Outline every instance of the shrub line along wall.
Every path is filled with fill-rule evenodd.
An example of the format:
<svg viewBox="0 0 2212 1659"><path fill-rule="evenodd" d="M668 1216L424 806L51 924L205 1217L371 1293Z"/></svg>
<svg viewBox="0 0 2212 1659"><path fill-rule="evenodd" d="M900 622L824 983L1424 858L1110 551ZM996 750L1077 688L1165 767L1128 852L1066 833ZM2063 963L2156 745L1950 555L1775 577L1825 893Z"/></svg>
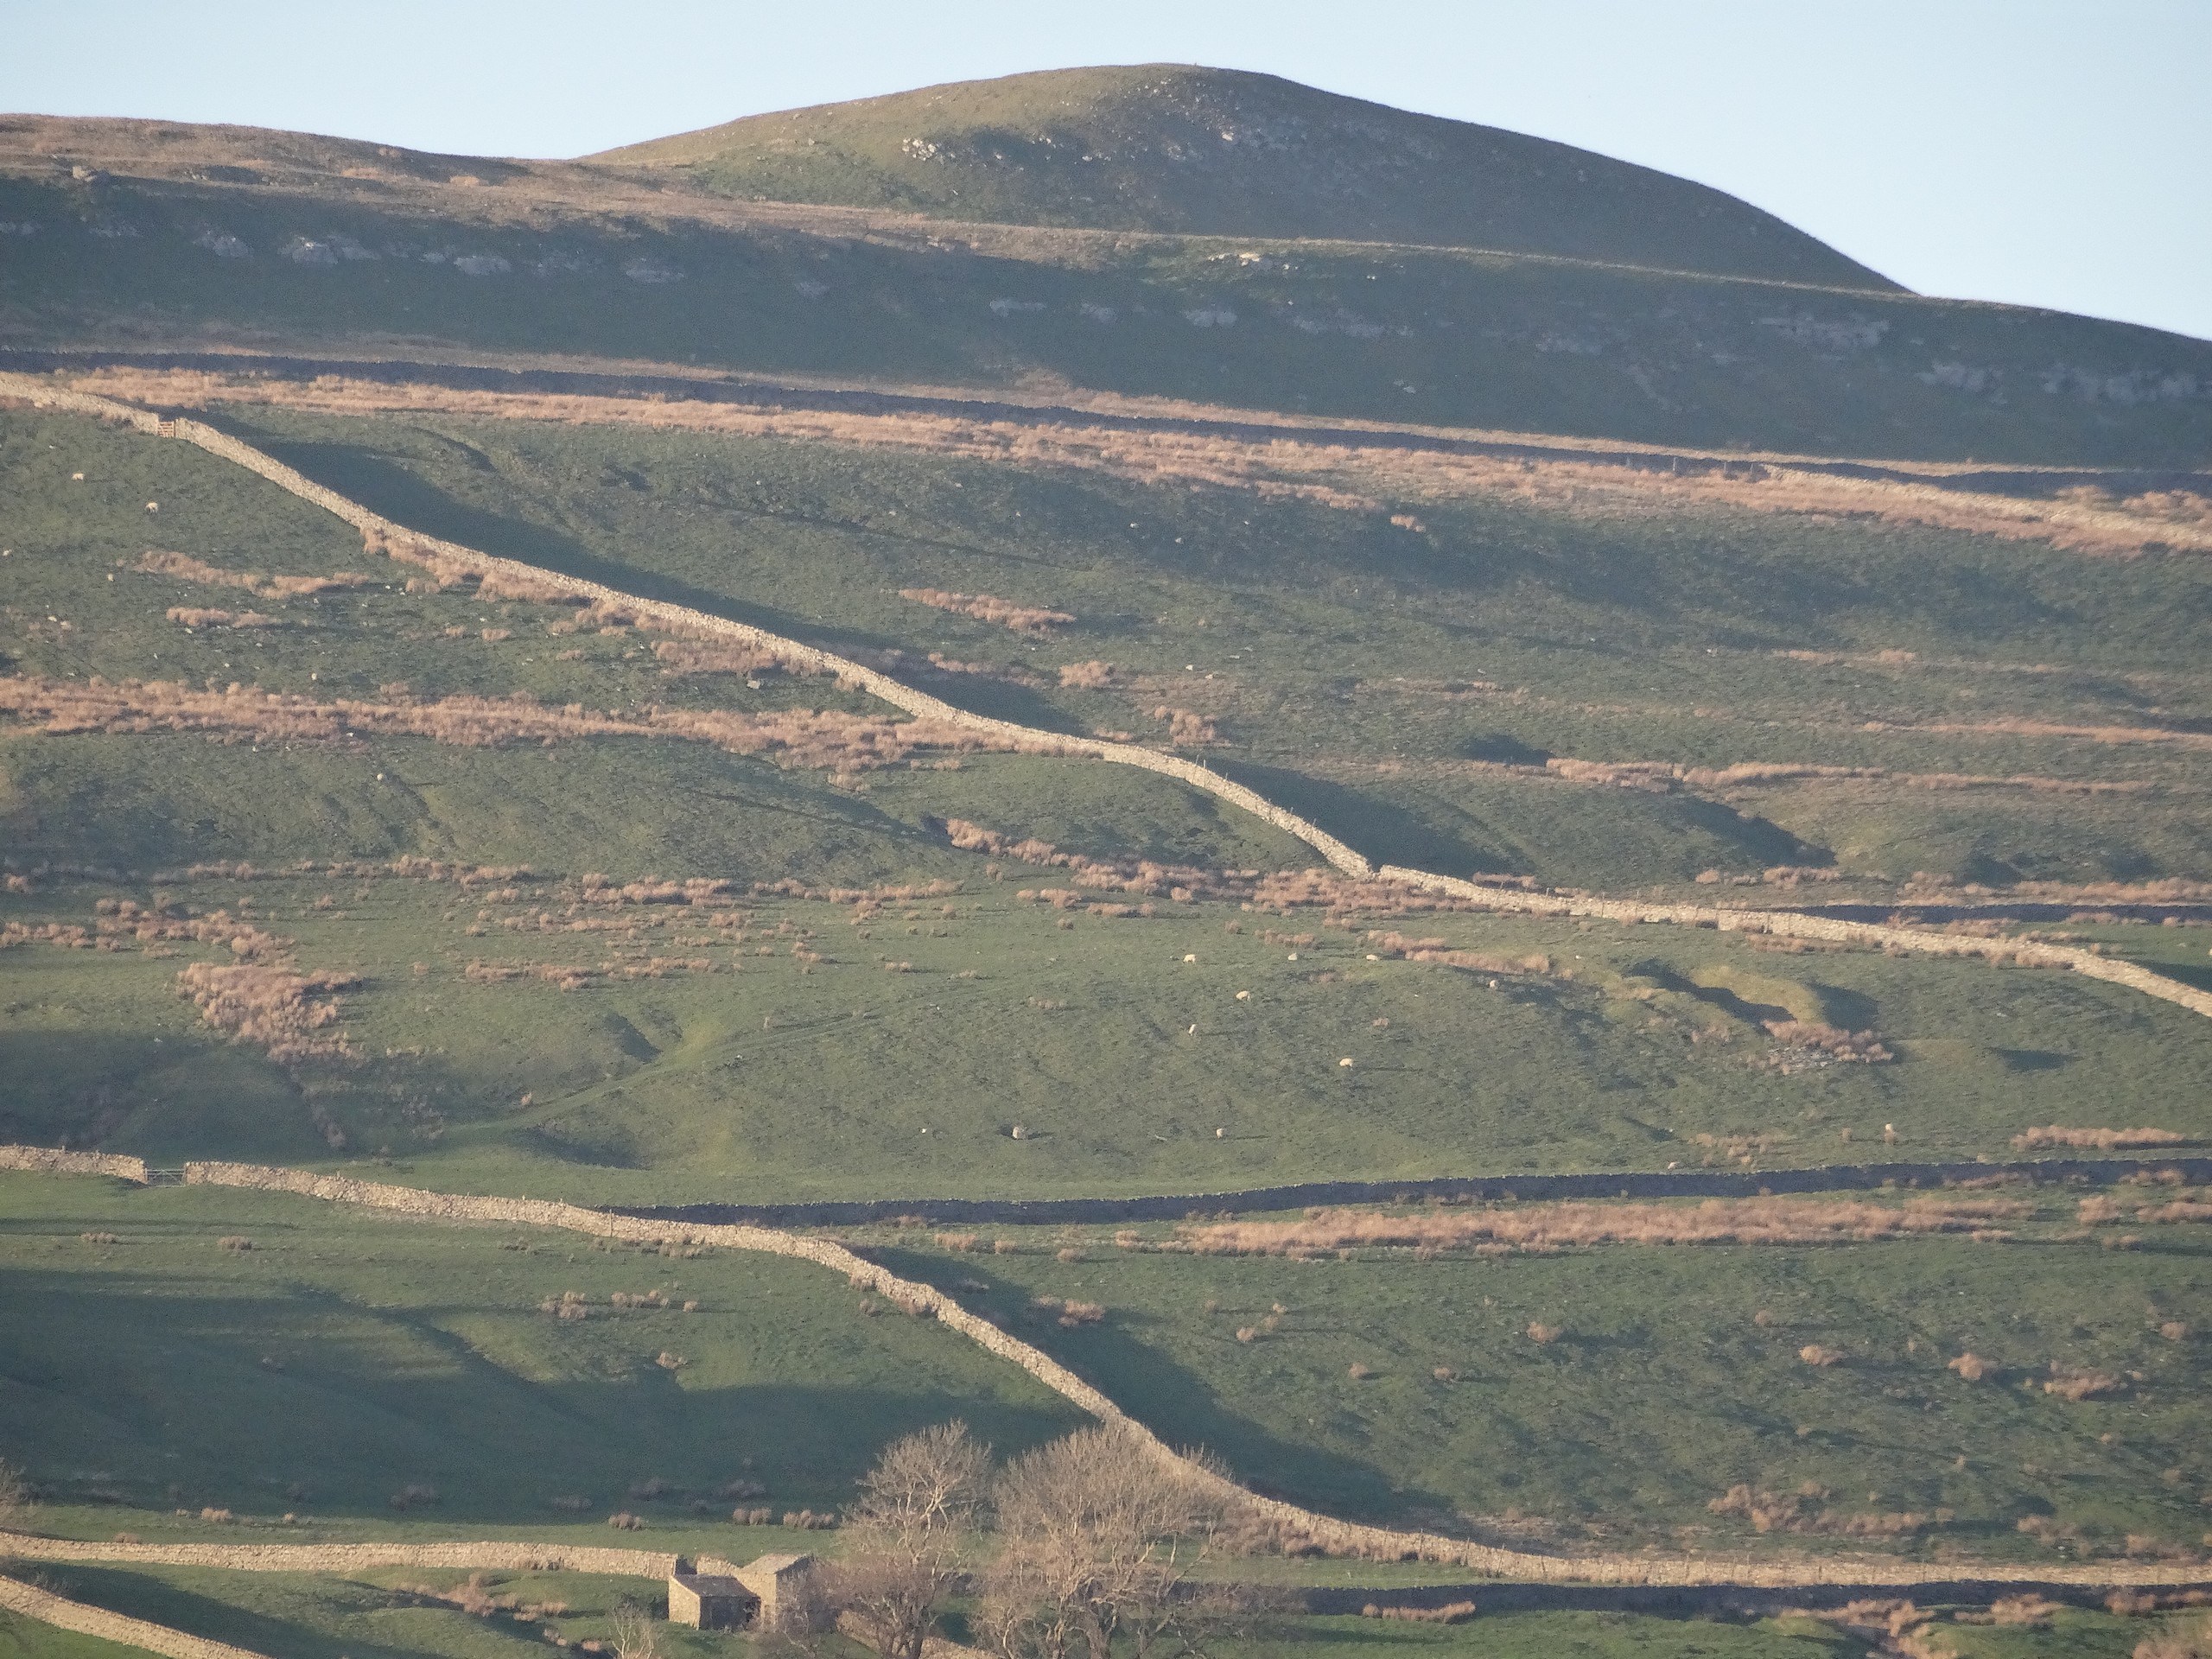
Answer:
<svg viewBox="0 0 2212 1659"><path fill-rule="evenodd" d="M933 719L1029 750L1133 766L1169 776L1226 802L1314 848L1333 868L1359 879L1379 879L1446 893L1497 911L1606 918L1625 923L1664 923L1885 946L1947 956L1977 955L2067 968L2212 1016L2212 996L2132 964L2069 947L1968 938L1789 912L1649 904L1529 893L1395 866L1376 867L1341 840L1244 786L1187 759L1130 744L1073 737L970 713L861 664L757 627L470 549L411 531L317 483L242 441L195 420L174 420L113 400L56 388L33 376L0 370L0 395L119 422L152 435L177 437L233 462L355 526L367 537L402 543L436 561L626 608L671 627L734 639L836 677L917 717Z"/></svg>
<svg viewBox="0 0 2212 1659"><path fill-rule="evenodd" d="M680 1227L555 1201L446 1194L290 1169L232 1163L197 1162L185 1166L185 1183L290 1193L453 1222L550 1227L657 1245L675 1240L795 1257L843 1274L853 1286L878 1293L919 1316L931 1317L1023 1370L1100 1421L1125 1430L1147 1452L1237 1507L1338 1554L1458 1564L1491 1577L1529 1582L1686 1586L1903 1586L1957 1582L1961 1565L1853 1558L1788 1560L1667 1558L1610 1554L1558 1557L1494 1548L1447 1536L1345 1522L1253 1493L1174 1449L1067 1367L961 1306L931 1285L905 1280L834 1242L742 1224ZM2200 1565L2111 1563L2037 1567L1977 1566L1972 1576L1992 1584L2168 1586L2203 1582L2209 1574ZM448 1558L420 1565L512 1566L556 1556L583 1571L638 1572L639 1566L586 1567L587 1560L667 1560L642 1552L575 1550L520 1544L431 1546L457 1552L510 1551L499 1562ZM23 1540L51 1559L157 1559L139 1553L225 1547L105 1545ZM282 1547L238 1547L229 1564L308 1559ZM331 1556L333 1568L366 1564L345 1556L350 1547L306 1546Z"/></svg>
<svg viewBox="0 0 2212 1659"><path fill-rule="evenodd" d="M1333 1181L1118 1198L977 1199L921 1197L752 1205L715 1202L666 1206L607 1206L611 1211L676 1227L699 1223L734 1223L776 1227L866 1225L918 1214L938 1224L1049 1225L1187 1220L1195 1213L1264 1211L1446 1198L1472 1202L1688 1198L1740 1198L1899 1187L1912 1188L2012 1176L2044 1185L2078 1180L2107 1185L2150 1169L2176 1170L2190 1184L2212 1184L2212 1156L2147 1157L1826 1165L1751 1169L1700 1168Z"/></svg>

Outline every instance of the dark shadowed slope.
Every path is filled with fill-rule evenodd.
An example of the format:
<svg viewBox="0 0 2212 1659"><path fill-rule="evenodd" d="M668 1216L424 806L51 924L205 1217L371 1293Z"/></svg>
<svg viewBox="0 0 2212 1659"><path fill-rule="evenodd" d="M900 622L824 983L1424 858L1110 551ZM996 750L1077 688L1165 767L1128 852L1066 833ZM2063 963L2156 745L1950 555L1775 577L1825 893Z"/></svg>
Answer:
<svg viewBox="0 0 2212 1659"><path fill-rule="evenodd" d="M1031 73L758 117L609 152L594 160L681 169L697 186L720 193L783 200L901 209L963 219L1046 226L1444 245L1885 290L1896 285L1771 215L1701 185L1538 137L1396 110L1257 73L1152 64Z"/></svg>

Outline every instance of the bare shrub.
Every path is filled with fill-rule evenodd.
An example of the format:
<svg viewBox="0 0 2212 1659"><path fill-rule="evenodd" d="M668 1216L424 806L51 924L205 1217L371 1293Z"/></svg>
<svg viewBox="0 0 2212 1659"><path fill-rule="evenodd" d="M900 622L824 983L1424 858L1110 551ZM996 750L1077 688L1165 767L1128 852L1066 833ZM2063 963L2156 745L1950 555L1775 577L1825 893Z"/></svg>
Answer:
<svg viewBox="0 0 2212 1659"><path fill-rule="evenodd" d="M2075 1402L2119 1394L2126 1390L2126 1380L2113 1373L2096 1369L2070 1366L2054 1360L2050 1366L2051 1376L2042 1384L2044 1393Z"/></svg>
<svg viewBox="0 0 2212 1659"><path fill-rule="evenodd" d="M1061 665L1058 671L1060 689L1109 690L1119 683L1120 676L1115 664L1095 659L1086 662Z"/></svg>
<svg viewBox="0 0 2212 1659"><path fill-rule="evenodd" d="M971 1439L963 1423L953 1421L893 1441L861 1482L861 1495L847 1520L852 1543L845 1556L821 1574L820 1592L826 1603L856 1621L867 1643L888 1659L919 1659L939 1605L960 1580L959 1560L987 1496L991 1471L990 1448Z"/></svg>
<svg viewBox="0 0 2212 1659"><path fill-rule="evenodd" d="M659 1627L649 1610L633 1600L625 1599L614 1609L609 1621L610 1637L618 1659L658 1659L661 1652Z"/></svg>
<svg viewBox="0 0 2212 1659"><path fill-rule="evenodd" d="M1526 1328L1526 1333L1529 1339L1540 1344L1548 1345L1557 1341L1563 1333L1561 1326L1541 1322L1531 1322Z"/></svg>
<svg viewBox="0 0 2212 1659"><path fill-rule="evenodd" d="M0 1532L21 1530L35 1503L32 1489L19 1465L0 1458Z"/></svg>
<svg viewBox="0 0 2212 1659"><path fill-rule="evenodd" d="M48 734L202 731L227 741L350 744L371 735L406 734L460 747L492 747L609 736L669 737L709 743L728 753L758 756L779 765L850 772L910 763L918 753L955 754L989 750L1061 753L1071 745L1062 739L983 731L937 719L898 720L834 711L791 710L758 714L655 706L630 715L591 714L577 704L554 709L522 694L503 697L455 696L434 702L321 700L235 686L225 691L205 690L171 682L47 681L19 677L0 679L0 714L37 722Z"/></svg>
<svg viewBox="0 0 2212 1659"><path fill-rule="evenodd" d="M1990 1376L1995 1368L1991 1362L1970 1351L1962 1354L1947 1363L1947 1368L1955 1372L1963 1379L1969 1382L1979 1382Z"/></svg>
<svg viewBox="0 0 2212 1659"><path fill-rule="evenodd" d="M1816 1344L1810 1344L1800 1348L1798 1357L1803 1363L1818 1368L1831 1367L1840 1363L1846 1356L1840 1351Z"/></svg>
<svg viewBox="0 0 2212 1659"><path fill-rule="evenodd" d="M1872 1031L1850 1032L1825 1023L1791 1020L1764 1022L1764 1028L1777 1043L1789 1048L1810 1050L1838 1061L1875 1064L1893 1060L1894 1055Z"/></svg>
<svg viewBox="0 0 2212 1659"><path fill-rule="evenodd" d="M1350 446L1336 438L1108 429L1065 413L985 419L907 412L863 413L750 407L725 402L478 391L328 377L292 382L265 376L109 367L73 378L78 388L174 406L253 402L339 412L433 410L485 416L710 431L882 447L1102 473L1157 486L1166 480L1238 489L1398 520L1385 500L1445 496L1503 497L1581 516L1726 509L1781 514L1842 514L2047 543L2092 554L2127 556L2154 544L2198 550L2212 548L2212 501L2189 491L2152 491L2125 498L2088 486L2042 499L1997 494L1931 471L1907 479L1847 479L1778 461L1686 461L1665 474L1588 454L1529 458ZM1836 661L1837 653L1789 652L1782 654ZM1348 474L1375 493L1344 488Z"/></svg>
<svg viewBox="0 0 2212 1659"><path fill-rule="evenodd" d="M1996 1625L2032 1629L2047 1627L2054 1615L2063 1609L2062 1605L2031 1592L1995 1600L1991 1608L1991 1622Z"/></svg>
<svg viewBox="0 0 2212 1659"><path fill-rule="evenodd" d="M616 1529L629 1531L640 1530L645 1528L645 1523L642 1517L632 1512L619 1511L607 1517L607 1525Z"/></svg>
<svg viewBox="0 0 2212 1659"><path fill-rule="evenodd" d="M1018 631L1042 635L1077 620L1073 615L1043 607L1026 606L987 594L967 594L931 588L901 588L899 596L912 601Z"/></svg>
<svg viewBox="0 0 2212 1659"><path fill-rule="evenodd" d="M747 678L771 671L798 677L810 676L818 671L813 664L779 654L768 646L732 642L664 639L655 640L652 650L670 676L700 676L725 675Z"/></svg>
<svg viewBox="0 0 2212 1659"><path fill-rule="evenodd" d="M1477 1604L1471 1600L1460 1600L1436 1607L1399 1605L1380 1606L1370 1603L1362 1608L1363 1616L1391 1621L1446 1624L1463 1623L1475 1617L1478 1611Z"/></svg>
<svg viewBox="0 0 2212 1659"><path fill-rule="evenodd" d="M1547 976L1553 971L1550 957L1540 955L1513 957L1449 949L1442 938L1410 938L1394 931L1369 931L1364 941L1377 956L1412 962L1443 965L1487 975Z"/></svg>
<svg viewBox="0 0 2212 1659"><path fill-rule="evenodd" d="M329 1031L340 1017L340 1007L327 994L353 988L359 982L351 976L329 973L307 974L287 966L247 962L234 965L194 963L177 975L178 988L196 1003L201 1020L237 1043L257 1045L282 1063L321 1058L351 1060L359 1058L359 1050L341 1033Z"/></svg>
<svg viewBox="0 0 2212 1659"><path fill-rule="evenodd" d="M1169 721L1171 743L1180 746L1210 745L1218 740L1218 732L1213 719L1191 710L1162 705L1154 709L1154 718Z"/></svg>
<svg viewBox="0 0 2212 1659"><path fill-rule="evenodd" d="M256 1247L253 1240L247 1236L232 1235L220 1237L217 1240L219 1249L236 1253L251 1252Z"/></svg>
<svg viewBox="0 0 2212 1659"><path fill-rule="evenodd" d="M1893 1538L1921 1531L1933 1522L1939 1524L1951 1518L1950 1511L1938 1510L1932 1516L1916 1512L1869 1513L1837 1511L1824 1507L1830 1494L1815 1483L1807 1482L1793 1493L1776 1493L1742 1484L1733 1485L1720 1497L1710 1501L1707 1507L1713 1514L1745 1518L1759 1533L1784 1532L1801 1535L1866 1538Z"/></svg>
<svg viewBox="0 0 2212 1659"><path fill-rule="evenodd" d="M367 585L371 578L356 573L340 572L327 576L274 576L258 572L226 569L181 553L149 549L133 567L142 572L201 584L238 588L263 599L287 599L359 588Z"/></svg>
<svg viewBox="0 0 2212 1659"><path fill-rule="evenodd" d="M1061 1654L1079 1640L1090 1655L1105 1656L1118 1637L1140 1654L1188 1631L1190 1621L1203 1611L1180 1591L1222 1517L1216 1499L1185 1468L1164 1459L1125 1428L1110 1426L1083 1430L1024 1455L1003 1471L994 1494L1001 1552L986 1572L976 1624L1000 1652L1009 1655Z"/></svg>

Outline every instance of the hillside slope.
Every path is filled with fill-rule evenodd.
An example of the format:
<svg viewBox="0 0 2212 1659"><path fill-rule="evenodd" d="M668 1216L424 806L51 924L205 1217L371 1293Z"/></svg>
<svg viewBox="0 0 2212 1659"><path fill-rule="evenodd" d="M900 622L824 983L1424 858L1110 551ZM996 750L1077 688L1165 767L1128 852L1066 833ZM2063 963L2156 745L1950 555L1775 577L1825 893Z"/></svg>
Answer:
<svg viewBox="0 0 2212 1659"><path fill-rule="evenodd" d="M1042 72L760 116L607 152L590 160L683 170L687 182L716 193L789 201L901 209L945 218L1040 226L1461 246L1873 289L1896 285L1773 216L1707 187L1551 141L1343 97L1265 74L1158 64Z"/></svg>
<svg viewBox="0 0 2212 1659"><path fill-rule="evenodd" d="M739 199L712 167L473 160L294 134L152 122L0 117L0 348L267 350L346 358L609 359L784 380L1174 399L1242 410L1802 454L2170 469L2200 467L2212 452L2212 344L2126 324L1906 294L1854 271L1726 275L1771 240L1770 220L1697 188L1590 157L1589 181L1561 181L1547 147L1497 136L1514 168L1482 173L1499 218L1480 234L1522 252L1316 238L1309 232L1474 236L1479 227L1403 220L1364 229L1319 214L1273 237L958 222L912 211ZM1301 175L1288 160L1185 188L1139 156L1128 174L1182 194L1144 210L1180 224L1245 202L1259 223ZM773 188L833 197L860 174L810 161ZM1004 175L1014 194L1058 188L1050 170ZM1345 177L1360 172L1364 139L1330 140ZM1416 201L1414 174L1373 199ZM1026 212L1010 198L974 210Z"/></svg>

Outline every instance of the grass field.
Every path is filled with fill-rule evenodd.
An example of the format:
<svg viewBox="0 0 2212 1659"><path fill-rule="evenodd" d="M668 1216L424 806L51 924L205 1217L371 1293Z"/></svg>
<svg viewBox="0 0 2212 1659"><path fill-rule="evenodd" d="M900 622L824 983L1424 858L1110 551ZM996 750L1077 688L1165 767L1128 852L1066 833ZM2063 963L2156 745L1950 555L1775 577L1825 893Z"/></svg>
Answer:
<svg viewBox="0 0 2212 1659"><path fill-rule="evenodd" d="M297 467L401 519L478 546L715 608L837 648L932 653L996 671L951 677L943 693L982 710L1059 728L1166 734L1156 708L1187 709L1214 724L1206 755L1385 861L1611 889L1802 864L1900 879L1923 869L1958 880L2135 880L2212 871L2198 776L2208 690L2195 647L2212 601L2201 558L2113 560L1965 533L1710 510L1642 518L1471 497L1382 499L1425 526L1233 489L1173 490L1079 472L713 435L434 418L358 420L257 409L248 429ZM901 598L915 586L992 594L1072 613L1078 622L1043 643ZM1087 659L1114 663L1121 689L1063 690L1055 669ZM1637 766L1769 770L1700 785L1633 775ZM1552 763L1592 762L1630 773L1562 774Z"/></svg>
<svg viewBox="0 0 2212 1659"><path fill-rule="evenodd" d="M2079 976L1873 953L1779 957L1737 935L1463 916L1269 918L1225 901L1162 904L1150 918L1022 900L1021 870L992 880L973 855L957 892L854 903L740 893L706 905L608 904L566 878L470 884L365 866L343 873L55 882L0 899L0 916L27 930L105 927L109 949L66 949L35 938L0 953L0 994L15 1087L0 1125L19 1141L104 1140L168 1162L215 1155L301 1164L394 1156L417 1184L625 1203L1217 1192L1303 1179L2006 1158L2026 1128L2052 1122L2160 1128L2196 1146L2211 1135L2212 1033L2190 1012ZM118 900L164 909L166 929L248 927L294 944L300 969L347 982L329 996L347 1052L269 1054L273 1038L233 1044L198 1014L179 972L232 954L223 944L139 943L140 919L97 914ZM1840 1064L1769 1036L1762 1022L1784 1019L1876 1033L1892 1059ZM1484 963L1546 962L1548 972L1477 970L1380 956L1369 933L1406 928ZM2158 943L2201 951L2206 929L2157 930Z"/></svg>
<svg viewBox="0 0 2212 1659"><path fill-rule="evenodd" d="M7 417L9 654L15 671L60 697L135 678L354 698L389 715L456 697L620 714L626 732L486 746L375 729L334 741L217 713L207 733L103 715L77 732L17 728L0 750L0 819L21 888L0 899L22 943L0 957L15 1074L7 1134L294 1162L385 1154L435 1184L611 1201L1220 1190L1290 1180L1700 1164L1853 1161L1891 1125L1907 1158L1999 1157L2031 1123L2148 1124L2201 1139L2211 1050L2200 1018L2079 977L1861 954L1775 957L1738 937L1397 912L1252 914L1255 874L1313 862L1303 846L1168 779L1035 755L781 764L661 734L654 718L858 714L855 696L785 675L673 674L633 629L577 629L568 609L416 585L328 518L203 454L59 417ZM2004 557L2049 588L1991 648L2077 661L2082 704L2033 675L2004 710L1883 665L1920 702L1851 702L1841 667L1714 645L1767 542L1685 547L1668 524L1549 524L1599 539L1597 560L1691 561L1706 596L1694 613L1605 597L1567 563L1496 587L1472 551L1378 552L1405 531L1318 506L862 449L501 422L353 420L273 411L276 448L429 529L752 615L842 647L995 664L979 702L1061 728L1159 725L1143 702L1253 677L1267 721L1228 709L1205 755L1388 856L1532 865L1548 880L1670 878L1843 865L1821 897L1931 895L1695 791L1627 788L1490 759L1448 776L1447 753L1718 764L1707 697L1721 691L1838 736L1751 758L2043 776L2112 795L1965 790L1838 796L1885 836L1948 837L1950 871L2192 876L2194 852L2133 867L2113 823L2175 846L2196 834L2190 566L2002 545ZM180 970L231 958L230 925L255 928L303 972L337 975L345 1051L220 1043L180 994ZM1636 714L1629 655L1579 694L1618 711L1567 734L1418 688L1509 662L1531 677L1502 709L1560 702L1583 663L1564 629L1633 612L1637 653L1708 663L1671 712ZM1970 537L1808 530L1801 569L1858 556L1870 593L1917 559L1927 598L1993 554ZM1148 882L1152 916L1101 914L1065 869L953 847L950 817L1093 858L1191 867ZM2164 677L2164 746L1930 731L1963 707L1986 727L2113 722L2144 675ZM1070 637L1039 641L899 596L911 582L1069 607ZM1780 1071L1764 1024L1785 1019L1875 1033L1891 1059ZM2204 929L2105 928L2111 946L2184 977L2203 972ZM1052 670L1112 652L1134 688L1068 692ZM1815 606L1797 638L1870 648L1881 632ZM266 604L268 627L181 625L170 607ZM684 904L615 893L639 878L714 884ZM1477 955L1458 968L1395 959L1422 938ZM285 601L257 594L358 569L363 582ZM1330 562L1387 577L1380 600L1351 592ZM1133 538L1110 527L1141 495L1160 515ZM1502 837L1541 855L1478 861L1474 845ZM1922 643L1931 658L1965 648L1957 621ZM1223 550L1185 568L1170 531ZM2041 867L2011 836L2048 830ZM2066 583L2074 620L2040 625ZM187 564L145 565L152 537ZM78 927L81 951L32 938Z"/></svg>
<svg viewBox="0 0 2212 1659"><path fill-rule="evenodd" d="M1921 1554L2063 1559L2094 1552L2197 1547L2212 1480L2193 1426L2203 1418L2204 1240L2190 1224L2075 1227L2075 1195L2028 1196L2035 1214L1996 1223L2015 1238L1677 1247L1627 1244L1482 1257L1367 1249L1310 1261L1156 1253L1168 1229L1068 1230L1046 1240L1017 1230L978 1228L976 1251L933 1250L924 1234L880 1235L899 1272L988 1287L963 1294L1070 1363L1169 1439L1211 1445L1255 1484L1325 1510L1557 1544L1599 1539L1725 1551L1785 1538L1792 1548L1902 1547ZM2109 1372L2114 1390L2077 1402L2043 1390L2056 1366ZM1739 1485L1781 1498L1767 1525L1713 1503ZM1102 1305L1103 1321L1064 1328L1039 1298ZM1988 1376L1969 1382L1949 1366L1967 1351L1989 1362ZM1806 1346L1836 1351L1835 1363L1807 1364ZM2121 1227L2139 1243L2114 1250Z"/></svg>
<svg viewBox="0 0 2212 1659"><path fill-rule="evenodd" d="M666 1590L649 1581L567 1573L499 1573L481 1575L473 1599L469 1574L437 1569L387 1569L343 1577L183 1568L70 1567L45 1573L60 1593L131 1617L285 1659L502 1659L547 1649L556 1635L571 1643L607 1639L613 1611L624 1599L650 1605ZM743 1636L662 1625L662 1652L672 1659L753 1652L757 1644ZM833 1653L863 1654L831 1639Z"/></svg>
<svg viewBox="0 0 2212 1659"><path fill-rule="evenodd" d="M729 1522L732 1507L834 1510L886 1440L957 1416L1008 1451L1066 1431L1077 1414L1022 1374L931 1323L876 1308L822 1269L776 1258L719 1253L671 1260L570 1237L387 1222L294 1199L194 1188L138 1192L11 1174L1 1179L8 1363L3 1395L11 1446L45 1495L37 1522L64 1535L238 1542L355 1538L512 1537L712 1553L804 1546L803 1535ZM571 1291L588 1300L589 1318L562 1319L540 1308ZM608 1515L639 1514L643 1531L611 1530ZM670 1304L614 1306L613 1293Z"/></svg>
<svg viewBox="0 0 2212 1659"><path fill-rule="evenodd" d="M1559 1554L1897 1563L2202 1572L2212 1544L2210 1192L2161 1166L2212 1147L2212 1022L2088 976L1692 928L1528 918L1324 873L1312 847L1173 779L922 721L721 636L387 556L341 522L200 448L14 404L0 411L0 1141L143 1154L156 1184L0 1173L0 1456L29 1478L29 1527L67 1539L232 1544L478 1539L728 1556L846 1548L833 1516L887 1443L957 1418L1008 1457L1088 1421L1018 1366L843 1275L781 1256L445 1223L168 1179L175 1164L235 1158L420 1187L626 1206L870 1199L910 1211L837 1236L1048 1352L1167 1441L1319 1513ZM2150 329L1909 295L1740 205L1607 162L1544 184L1558 149L1421 124L1335 130L1335 172L1231 140L1261 84L1141 71L963 90L707 133L593 163L480 162L289 134L0 119L0 329L12 349L230 346L383 359L379 372L114 361L65 379L214 423L408 528L827 647L982 715L1200 760L1386 863L1587 894L1899 913L1975 935L2069 940L2212 989L2212 523L2204 474L2212 347ZM1786 1593L1652 1603L1465 1587L1457 1562L1320 1557L1246 1536L1203 1576L1268 1589L1207 1644L1220 1657L2173 1659L2202 1636L2174 1599L1804 1611ZM10 1568L70 1597L284 1659L474 1659L609 1644L617 1602L659 1586L567 1573L250 1573L121 1562ZM1232 1215L1236 1192L1293 1183L1619 1173L1620 1198ZM1168 1196L1180 1224L947 1226L938 1200ZM2098 1148L2145 1160L2117 1186L1938 1172ZM1905 1189L1752 1198L1765 1172L1880 1161ZM0 1659L113 1659L124 1650L0 1615ZM666 1659L790 1649L661 1627ZM1454 1624L1381 1616L1394 1593L1479 1605ZM1628 1198L1709 1182L1742 1182L1735 1205ZM1324 125L1344 111L1267 83Z"/></svg>
<svg viewBox="0 0 2212 1659"><path fill-rule="evenodd" d="M78 1598L198 1633L308 1659L493 1659L543 1650L547 1624L579 1642L604 1628L603 1610L632 1586L569 1574L490 1574L489 1594L564 1601L573 1611L518 1625L503 1613L470 1614L418 1592L460 1592L459 1575L448 1573L375 1573L335 1581L280 1574L238 1574L188 1570L76 1569L54 1577ZM1496 1656L1518 1659L1851 1659L1870 1652L1866 1630L1805 1615L1683 1618L1633 1613L1501 1611L1449 1626L1349 1617L1277 1616L1214 1641L1211 1649L1236 1659L1294 1654L1311 1659ZM1959 1620L1988 1616L1983 1609L1936 1607L1922 1630L1964 1659L2124 1659L2161 1628L2189 1622L2175 1616L2132 1618L2065 1606L2036 1627L1995 1627ZM0 1618L0 1653L24 1659L119 1659L130 1649ZM664 1629L663 1652L685 1656L759 1651L749 1637Z"/></svg>

